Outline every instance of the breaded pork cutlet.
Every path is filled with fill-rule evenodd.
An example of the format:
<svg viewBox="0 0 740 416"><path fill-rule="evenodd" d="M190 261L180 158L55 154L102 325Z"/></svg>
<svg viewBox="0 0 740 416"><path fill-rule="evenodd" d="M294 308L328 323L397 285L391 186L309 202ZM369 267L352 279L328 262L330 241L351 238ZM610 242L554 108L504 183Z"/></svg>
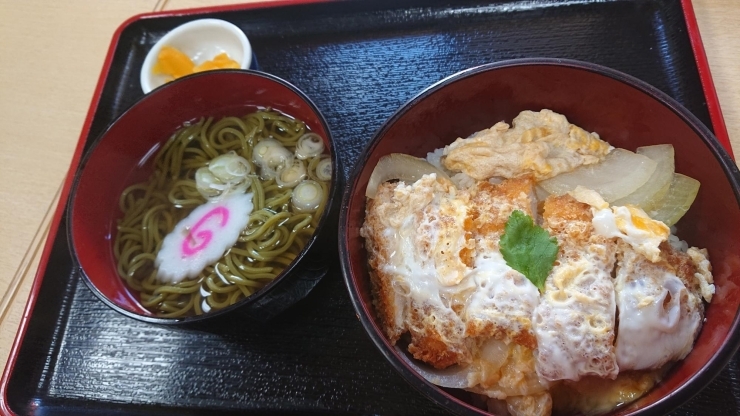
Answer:
<svg viewBox="0 0 740 416"><path fill-rule="evenodd" d="M545 293L535 311L534 324L538 344L537 359L537 371L545 380L579 380L582 376L591 375L613 379L618 373L614 344L616 307L612 274L615 263L616 243L613 238L606 238L594 232L590 205L579 202L569 195L555 197L551 196L544 201L543 228L557 238L560 247L556 262L546 281Z"/></svg>
<svg viewBox="0 0 740 416"><path fill-rule="evenodd" d="M371 269L374 302L389 340L394 343L407 331L410 335L409 351L416 358L438 368L444 368L454 364L465 364L471 361L470 341L465 338L465 325L458 313L464 308L462 292L473 288L460 283L468 272L470 251L475 246L463 227L467 215L466 198L456 193L454 187L429 175L410 185L387 183L381 184L374 199L368 202L365 222L360 234L365 237Z"/></svg>
<svg viewBox="0 0 740 416"><path fill-rule="evenodd" d="M541 383L535 369L535 361L533 351L536 347L536 340L533 332L531 318L539 299L539 291L526 277L506 264L500 252L500 240L505 231L506 222L516 209L536 219L536 198L534 192L534 180L528 176L504 181L499 184L480 182L470 189L469 216L470 231L475 241L476 258L475 269L469 277L475 282L476 289L470 296L465 312L466 336L480 344L473 364L478 370L469 372L468 379L475 388L473 390L492 398L505 400L509 413L513 415L550 415L551 399L546 386ZM503 349L508 352L504 360L491 360L491 348L497 350Z"/></svg>
<svg viewBox="0 0 740 416"><path fill-rule="evenodd" d="M666 242L660 243L660 260L653 262L624 242L620 241L615 281L617 306L619 311L618 335L616 341L616 353L620 370L635 370L656 369L671 361L683 359L691 350L701 327L704 311L703 297L710 302L714 290L711 273L705 256L706 251L691 247L686 253L675 248Z"/></svg>
<svg viewBox="0 0 740 416"><path fill-rule="evenodd" d="M491 337L535 349L536 344L532 329L531 316L540 294L524 276L506 265L499 251L499 242L509 216L516 209L534 217L535 198L532 178L526 177L495 184L480 182L470 189L456 190L427 177L412 185L384 183L380 186L374 199L368 202L365 223L361 231L366 240L376 307L385 331L392 343L407 331L411 336L409 350L415 357L438 368L470 363L475 345Z"/></svg>
<svg viewBox="0 0 740 416"><path fill-rule="evenodd" d="M365 240L365 246L367 251L369 268L375 309L379 316L382 326L391 343L395 344L406 330L405 324L406 306L406 297L394 290L394 276L387 272L384 266L390 263L391 254L386 239L381 236L384 228L380 208L385 202L392 200L393 188L391 183L379 185L375 199L368 199L366 211L366 217L364 225L360 231Z"/></svg>
<svg viewBox="0 0 740 416"><path fill-rule="evenodd" d="M476 242L476 250L480 265L471 277L476 280L477 289L471 297L466 312L466 335L472 338L492 338L516 343L532 349L536 349L536 340L532 329L531 318L539 297L539 292L520 272L507 267L485 267L486 260L493 258L501 260L499 243L506 223L513 212L519 210L536 219L536 198L534 194L534 179L527 177L508 180L496 185L486 182L479 182L471 190L469 217L472 227L471 232Z"/></svg>

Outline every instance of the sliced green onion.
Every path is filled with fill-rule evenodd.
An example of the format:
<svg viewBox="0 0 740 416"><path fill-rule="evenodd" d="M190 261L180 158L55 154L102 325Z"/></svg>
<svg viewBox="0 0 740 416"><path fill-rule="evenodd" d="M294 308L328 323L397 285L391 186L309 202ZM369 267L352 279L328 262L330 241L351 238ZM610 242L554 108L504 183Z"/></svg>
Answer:
<svg viewBox="0 0 740 416"><path fill-rule="evenodd" d="M319 183L312 180L304 180L295 187L292 196L292 202L295 212L315 212L323 199L323 191Z"/></svg>
<svg viewBox="0 0 740 416"><path fill-rule="evenodd" d="M332 172L332 166L330 158L322 158L316 166L316 177L323 181L327 181L331 180Z"/></svg>
<svg viewBox="0 0 740 416"><path fill-rule="evenodd" d="M305 163L301 160L295 159L291 165L285 167L277 172L276 181L277 185L281 187L294 187L306 177L307 173Z"/></svg>
<svg viewBox="0 0 740 416"><path fill-rule="evenodd" d="M251 165L247 160L232 151L215 158L210 161L207 168L220 180L226 182L236 179L241 179L252 172Z"/></svg>
<svg viewBox="0 0 740 416"><path fill-rule="evenodd" d="M324 143L322 137L315 133L306 133L298 139L295 150L295 156L300 159L308 159L320 155L324 149Z"/></svg>

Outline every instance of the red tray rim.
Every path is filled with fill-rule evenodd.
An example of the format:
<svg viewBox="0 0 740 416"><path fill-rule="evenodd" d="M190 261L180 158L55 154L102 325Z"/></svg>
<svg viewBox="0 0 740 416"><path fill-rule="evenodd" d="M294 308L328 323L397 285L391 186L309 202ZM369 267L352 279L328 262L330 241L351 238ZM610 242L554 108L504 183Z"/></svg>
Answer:
<svg viewBox="0 0 740 416"><path fill-rule="evenodd" d="M0 412L6 415L17 415L10 407L7 395L9 381L14 369L43 280L53 246L74 179L74 174L79 164L83 151L101 96L121 34L128 26L138 21L146 19L179 16L187 16L218 12L235 11L282 7L319 3L328 3L338 0L266 0L243 4L214 6L137 14L122 22L113 34L73 156L56 209L29 295L0 383ZM691 0L681 0L681 6L688 31L690 43L696 62L712 125L716 137L734 160L734 155L707 58L701 37L693 5Z"/></svg>

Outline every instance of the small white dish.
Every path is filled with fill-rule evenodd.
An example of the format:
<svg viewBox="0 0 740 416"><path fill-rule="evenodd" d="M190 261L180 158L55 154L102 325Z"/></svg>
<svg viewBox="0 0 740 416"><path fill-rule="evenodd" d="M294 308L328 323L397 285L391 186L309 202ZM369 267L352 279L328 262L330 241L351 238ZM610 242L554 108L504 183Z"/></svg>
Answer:
<svg viewBox="0 0 740 416"><path fill-rule="evenodd" d="M148 53L141 68L140 81L143 92L147 93L167 82L168 78L163 75L154 75L152 69L156 63L160 50L167 45L175 48L186 54L197 65L212 59L217 55L225 52L230 58L239 63L242 69L248 69L252 62L252 48L244 32L231 23L217 19L200 19L183 24L170 31L157 42Z"/></svg>

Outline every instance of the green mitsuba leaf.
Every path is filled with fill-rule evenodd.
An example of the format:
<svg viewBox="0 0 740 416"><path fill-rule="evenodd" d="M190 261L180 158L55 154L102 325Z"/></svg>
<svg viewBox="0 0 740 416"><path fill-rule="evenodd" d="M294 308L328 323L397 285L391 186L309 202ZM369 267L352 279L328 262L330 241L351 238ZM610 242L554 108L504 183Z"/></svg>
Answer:
<svg viewBox="0 0 740 416"><path fill-rule="evenodd" d="M510 216L505 226L505 231L500 241L500 248L504 259L509 266L523 274L542 292L544 292L546 279L553 267L559 248L556 238L550 236L548 232L534 223L532 217L519 210L514 210Z"/></svg>

